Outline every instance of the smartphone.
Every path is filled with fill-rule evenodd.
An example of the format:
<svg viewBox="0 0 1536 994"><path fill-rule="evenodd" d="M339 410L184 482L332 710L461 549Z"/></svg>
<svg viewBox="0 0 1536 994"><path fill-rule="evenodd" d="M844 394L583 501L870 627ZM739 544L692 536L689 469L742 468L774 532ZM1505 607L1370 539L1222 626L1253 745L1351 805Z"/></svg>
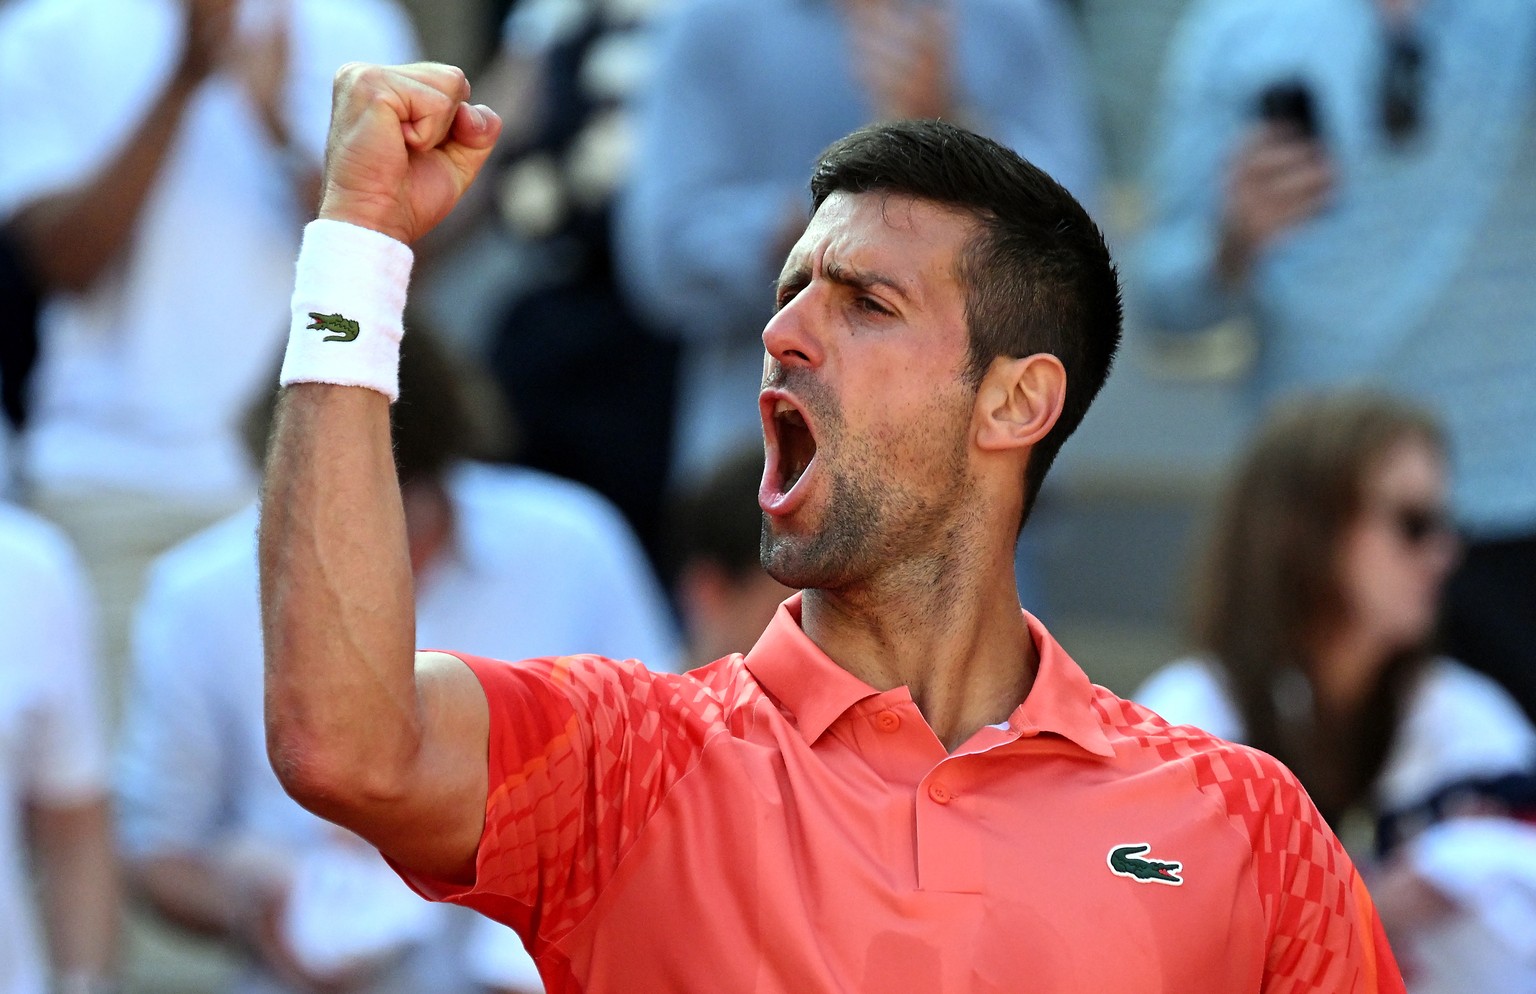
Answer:
<svg viewBox="0 0 1536 994"><path fill-rule="evenodd" d="M1257 112L1260 118L1267 122L1288 128L1299 137L1314 141L1320 137L1316 103L1311 90L1303 81L1290 80L1273 84L1264 89L1259 96Z"/></svg>

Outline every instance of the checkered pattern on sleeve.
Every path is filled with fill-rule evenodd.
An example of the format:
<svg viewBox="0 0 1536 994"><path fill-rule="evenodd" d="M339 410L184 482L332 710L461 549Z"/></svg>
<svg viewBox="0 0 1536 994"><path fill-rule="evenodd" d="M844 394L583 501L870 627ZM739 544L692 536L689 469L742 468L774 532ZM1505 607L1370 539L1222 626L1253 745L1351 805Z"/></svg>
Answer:
<svg viewBox="0 0 1536 994"><path fill-rule="evenodd" d="M506 663L471 660L487 690L491 708L490 781L474 891L463 901L502 919L508 900L530 912L530 917L513 923L537 946L558 941L582 920L673 785L696 765L708 740L730 730L728 708L717 692L727 688L690 677L653 673L634 661L619 662L589 655Z"/></svg>
<svg viewBox="0 0 1536 994"><path fill-rule="evenodd" d="M1402 994L1404 989L1377 913L1355 866L1292 772L1268 754L1216 738L1192 726L1171 726L1146 708L1105 694L1096 703L1103 718L1165 762L1187 763L1199 790L1219 803L1233 827L1250 841L1257 889L1268 930L1263 994Z"/></svg>

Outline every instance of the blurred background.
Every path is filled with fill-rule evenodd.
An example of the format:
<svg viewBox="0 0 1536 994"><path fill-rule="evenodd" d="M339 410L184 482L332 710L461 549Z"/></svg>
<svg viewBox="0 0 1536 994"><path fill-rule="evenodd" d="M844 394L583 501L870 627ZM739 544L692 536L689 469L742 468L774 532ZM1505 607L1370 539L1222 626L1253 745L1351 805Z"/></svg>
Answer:
<svg viewBox="0 0 1536 994"><path fill-rule="evenodd" d="M1105 230L1124 283L1125 336L1113 375L1051 472L1019 547L1019 594L1097 683L1273 750L1300 771L1359 861L1381 867L1379 898L1416 992L1536 990L1536 827L1536 272L1536 1L1503 0L0 0L0 994L136 992L536 992L538 981L515 939L415 901L378 862L286 801L262 751L252 509L301 229L317 203L331 76L341 62L435 60L461 65L506 127L481 181L417 251L395 435L418 585L418 624L441 643L502 658L589 649L677 671L750 646L785 591L757 568L758 380L772 278L808 218L808 173L819 149L871 119L943 116L1010 145L1075 192ZM1460 834L1425 830L1469 813L1501 816ZM1449 895L1423 885L1432 876L1482 888Z"/></svg>

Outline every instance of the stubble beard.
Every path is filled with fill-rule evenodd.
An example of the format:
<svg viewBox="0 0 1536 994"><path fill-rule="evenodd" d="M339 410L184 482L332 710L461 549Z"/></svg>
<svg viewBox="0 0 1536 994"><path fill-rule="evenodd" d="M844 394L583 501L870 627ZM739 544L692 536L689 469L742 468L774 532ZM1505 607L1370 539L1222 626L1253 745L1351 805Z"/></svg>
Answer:
<svg viewBox="0 0 1536 994"><path fill-rule="evenodd" d="M794 589L840 591L868 582L890 568L901 569L896 560L927 544L944 530L944 521L966 497L964 426L969 417L970 397L961 395L950 408L937 404L928 422L929 426L955 425L951 444L897 461L882 456L878 441L849 441L840 403L816 380L777 368L764 385L787 385L797 391L820 424L823 483L827 492L821 520L810 533L777 532L771 516L763 514L760 538L760 563L776 581ZM904 485L903 469L914 480L934 471L950 483L937 496L925 498Z"/></svg>
<svg viewBox="0 0 1536 994"><path fill-rule="evenodd" d="M828 493L820 523L810 533L776 533L771 517L763 515L759 557L766 573L791 588L841 591L885 577L928 585L941 579L945 560L960 552L965 540L951 531L952 520L972 493L965 467L963 433L957 432L950 450L922 453L916 465L893 462L857 445L844 453L843 463L834 469L832 452L822 469ZM926 497L904 485L903 467L916 480L925 468L948 483Z"/></svg>
<svg viewBox="0 0 1536 994"><path fill-rule="evenodd" d="M882 498L882 486L853 480L846 473L837 473L831 479L825 519L820 528L808 535L774 533L769 515L763 516L760 544L760 560L767 573L783 585L799 589L837 589L868 573L877 537L883 529L887 501Z"/></svg>

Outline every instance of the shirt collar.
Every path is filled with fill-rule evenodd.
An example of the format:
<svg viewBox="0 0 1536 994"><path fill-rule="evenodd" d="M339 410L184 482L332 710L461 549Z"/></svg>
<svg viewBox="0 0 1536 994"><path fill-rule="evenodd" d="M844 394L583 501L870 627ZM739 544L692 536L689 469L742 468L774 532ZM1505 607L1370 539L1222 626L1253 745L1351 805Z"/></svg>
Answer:
<svg viewBox="0 0 1536 994"><path fill-rule="evenodd" d="M796 726L807 743L814 743L839 717L858 702L880 693L836 664L805 634L801 625L801 595L797 592L780 606L770 624L743 661L755 679L794 716ZM1027 698L1010 716L1009 727L1020 734L1046 732L1060 735L1090 753L1105 757L1115 754L1092 706L1094 691L1088 677L1036 618L1022 612L1039 657L1039 668Z"/></svg>
<svg viewBox="0 0 1536 994"><path fill-rule="evenodd" d="M780 605L766 630L743 660L755 679L794 716L796 726L808 744L816 741L835 720L855 704L879 692L836 664L805 634L801 625L801 594L797 592Z"/></svg>

